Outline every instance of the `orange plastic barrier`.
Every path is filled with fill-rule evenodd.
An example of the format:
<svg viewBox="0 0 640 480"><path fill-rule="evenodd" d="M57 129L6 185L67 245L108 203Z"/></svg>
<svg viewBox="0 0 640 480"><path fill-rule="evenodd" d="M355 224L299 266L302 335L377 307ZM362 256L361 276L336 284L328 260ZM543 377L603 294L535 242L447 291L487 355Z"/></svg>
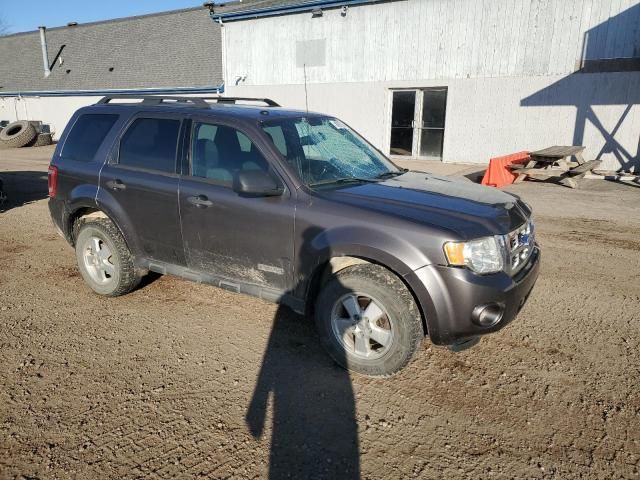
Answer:
<svg viewBox="0 0 640 480"><path fill-rule="evenodd" d="M530 159L529 152L524 151L505 156L490 159L489 165L481 182L482 185L497 187L501 187L507 185L512 184L517 176L507 166L516 163L524 163Z"/></svg>

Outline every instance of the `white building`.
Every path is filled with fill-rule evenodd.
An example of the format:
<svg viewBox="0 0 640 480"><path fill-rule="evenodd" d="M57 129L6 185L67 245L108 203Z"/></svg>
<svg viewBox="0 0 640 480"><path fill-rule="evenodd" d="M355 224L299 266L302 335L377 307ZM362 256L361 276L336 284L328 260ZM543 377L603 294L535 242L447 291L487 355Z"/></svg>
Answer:
<svg viewBox="0 0 640 480"><path fill-rule="evenodd" d="M351 124L385 153L405 158L438 158L451 162L487 162L490 157L555 145L586 145L586 157L603 159L603 168L640 169L640 1L634 0L291 0L287 1L247 0L216 9L212 18L222 25L223 67L226 95L270 97L287 107L306 108L335 115Z"/></svg>

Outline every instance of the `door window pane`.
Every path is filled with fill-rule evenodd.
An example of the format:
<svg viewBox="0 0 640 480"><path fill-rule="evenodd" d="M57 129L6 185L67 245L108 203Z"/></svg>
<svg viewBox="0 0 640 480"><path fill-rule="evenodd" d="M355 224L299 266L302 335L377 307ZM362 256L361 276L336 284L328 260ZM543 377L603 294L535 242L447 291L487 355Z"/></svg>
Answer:
<svg viewBox="0 0 640 480"><path fill-rule="evenodd" d="M391 133L391 146L390 153L394 155L412 156L413 136L414 133L413 128L394 128Z"/></svg>
<svg viewBox="0 0 640 480"><path fill-rule="evenodd" d="M422 122L420 134L420 147L419 156L432 159L442 159L442 154L445 120L447 88L430 88L422 90Z"/></svg>
<svg viewBox="0 0 640 480"><path fill-rule="evenodd" d="M251 141L242 133L238 131L236 131L238 138L240 149L242 152L246 153L250 152L253 146Z"/></svg>
<svg viewBox="0 0 640 480"><path fill-rule="evenodd" d="M442 157L443 139L444 130L440 129L423 129L420 144L420 156L436 159L440 159Z"/></svg>
<svg viewBox="0 0 640 480"><path fill-rule="evenodd" d="M413 125L415 118L415 103L416 91L397 91L393 93L392 102L391 136L390 149L390 153L394 155L412 156L414 130Z"/></svg>
<svg viewBox="0 0 640 480"><path fill-rule="evenodd" d="M447 90L445 89L425 89L423 93L422 128L444 128L445 122L445 113Z"/></svg>
<svg viewBox="0 0 640 480"><path fill-rule="evenodd" d="M139 118L133 122L124 135L121 141L119 155L119 164L134 167L161 171L171 173L175 172L176 148L181 121L168 119L150 118Z"/></svg>
<svg viewBox="0 0 640 480"><path fill-rule="evenodd" d="M62 157L81 162L88 162L92 161L99 147L119 116L115 114L84 114L77 119L65 142Z"/></svg>
<svg viewBox="0 0 640 480"><path fill-rule="evenodd" d="M279 150L282 155L286 157L287 155L287 146L286 141L283 130L281 126L264 126L263 129L269 136L278 150Z"/></svg>
<svg viewBox="0 0 640 480"><path fill-rule="evenodd" d="M235 175L239 172L245 170L260 170L268 172L269 168L266 160L247 136L241 132L233 128L221 125L214 125L195 122L191 145L191 176L211 179L231 187Z"/></svg>
<svg viewBox="0 0 640 480"><path fill-rule="evenodd" d="M392 120L392 127L412 127L415 113L415 101L416 91L397 91L393 93Z"/></svg>

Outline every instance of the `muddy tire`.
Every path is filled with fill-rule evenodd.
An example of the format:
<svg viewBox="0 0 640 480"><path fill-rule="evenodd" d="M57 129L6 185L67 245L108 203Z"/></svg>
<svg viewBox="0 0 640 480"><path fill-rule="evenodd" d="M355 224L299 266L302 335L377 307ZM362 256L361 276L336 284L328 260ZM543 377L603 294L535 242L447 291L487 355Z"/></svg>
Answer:
<svg viewBox="0 0 640 480"><path fill-rule="evenodd" d="M6 147L16 148L26 146L36 138L36 129L27 121L19 121L8 124L0 133L0 140L4 145Z"/></svg>
<svg viewBox="0 0 640 480"><path fill-rule="evenodd" d="M76 257L79 270L83 278L93 291L101 295L112 297L123 295L131 291L139 284L140 276L136 273L132 256L118 228L108 219L101 218L97 219L80 220L75 229L75 243Z"/></svg>
<svg viewBox="0 0 640 480"><path fill-rule="evenodd" d="M396 373L409 363L424 338L421 316L412 296L402 281L394 274L382 266L366 264L349 267L339 272L324 285L317 299L315 311L315 322L322 344L338 364L357 373L369 376L389 376Z"/></svg>

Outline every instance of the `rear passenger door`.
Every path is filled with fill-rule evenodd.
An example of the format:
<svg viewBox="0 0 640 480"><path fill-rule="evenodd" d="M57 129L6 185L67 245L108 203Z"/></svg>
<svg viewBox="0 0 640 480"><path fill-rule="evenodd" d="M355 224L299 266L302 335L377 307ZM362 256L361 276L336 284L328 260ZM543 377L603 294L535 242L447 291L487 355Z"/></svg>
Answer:
<svg viewBox="0 0 640 480"><path fill-rule="evenodd" d="M276 298L290 287L293 245L294 199L287 188L281 197L250 197L238 195L232 188L235 177L243 170L261 170L270 174L284 184L257 144L250 139L250 134L228 123L194 119L188 141L188 154L183 165L180 188L180 210L185 251L190 269L212 277L215 282L232 290L267 296L269 289Z"/></svg>
<svg viewBox="0 0 640 480"><path fill-rule="evenodd" d="M151 260L184 266L185 262L178 211L178 186L177 161L180 133L182 122L180 117L164 116L151 113L133 116L127 125L108 163L103 167L100 178L101 198L111 203L116 215L121 216L129 234L136 236L142 255Z"/></svg>

